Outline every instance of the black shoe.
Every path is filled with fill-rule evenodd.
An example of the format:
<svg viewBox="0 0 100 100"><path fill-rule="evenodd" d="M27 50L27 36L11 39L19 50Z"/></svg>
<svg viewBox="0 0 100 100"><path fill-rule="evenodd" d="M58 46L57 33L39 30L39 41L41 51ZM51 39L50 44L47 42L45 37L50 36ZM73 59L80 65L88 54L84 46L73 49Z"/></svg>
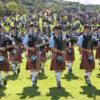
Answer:
<svg viewBox="0 0 100 100"><path fill-rule="evenodd" d="M69 69L68 74L72 74L72 69Z"/></svg>
<svg viewBox="0 0 100 100"><path fill-rule="evenodd" d="M40 70L40 75L42 73L43 75L44 71L44 67L43 66Z"/></svg>
<svg viewBox="0 0 100 100"><path fill-rule="evenodd" d="M4 87L2 86L4 85L0 83L0 88Z"/></svg>
<svg viewBox="0 0 100 100"><path fill-rule="evenodd" d="M89 85L87 86L92 87L92 84L90 83L87 84Z"/></svg>
<svg viewBox="0 0 100 100"><path fill-rule="evenodd" d="M35 87L36 87L36 83L37 82L33 81L32 86Z"/></svg>
<svg viewBox="0 0 100 100"><path fill-rule="evenodd" d="M20 72L20 68L18 68L17 71L18 75Z"/></svg>
<svg viewBox="0 0 100 100"><path fill-rule="evenodd" d="M60 81L57 81L57 84L58 88L61 88L61 84Z"/></svg>
<svg viewBox="0 0 100 100"><path fill-rule="evenodd" d="M86 84L89 86L93 86L92 85L89 79L88 78L87 80L88 76L84 76L85 80L86 80Z"/></svg>
<svg viewBox="0 0 100 100"><path fill-rule="evenodd" d="M44 73L44 68L41 69L42 73Z"/></svg>
<svg viewBox="0 0 100 100"><path fill-rule="evenodd" d="M7 85L7 77L5 77L4 80L4 85Z"/></svg>
<svg viewBox="0 0 100 100"><path fill-rule="evenodd" d="M4 87L3 86L2 81L0 81L0 88Z"/></svg>
<svg viewBox="0 0 100 100"><path fill-rule="evenodd" d="M37 77L35 77L35 84L37 84Z"/></svg>
<svg viewBox="0 0 100 100"><path fill-rule="evenodd" d="M87 76L84 76L84 78L87 84Z"/></svg>
<svg viewBox="0 0 100 100"><path fill-rule="evenodd" d="M92 85L89 79L87 82L87 84L90 88Z"/></svg>
<svg viewBox="0 0 100 100"><path fill-rule="evenodd" d="M18 74L14 71L13 74L15 76Z"/></svg>

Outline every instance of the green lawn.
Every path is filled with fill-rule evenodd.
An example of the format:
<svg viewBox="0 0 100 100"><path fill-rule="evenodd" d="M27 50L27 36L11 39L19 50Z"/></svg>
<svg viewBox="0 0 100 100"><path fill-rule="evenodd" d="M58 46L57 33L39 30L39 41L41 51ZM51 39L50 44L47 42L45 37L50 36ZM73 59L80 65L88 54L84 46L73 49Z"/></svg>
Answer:
<svg viewBox="0 0 100 100"><path fill-rule="evenodd" d="M7 86L1 89L0 90L0 100L100 100L100 73L98 64L96 62L96 69L93 71L91 79L92 83L95 86L93 87L87 87L84 80L84 71L79 69L80 60L79 59L78 49L76 47L76 61L74 62L73 69L73 73L70 79L68 79L67 70L62 73L61 77L62 87L61 89L57 89L56 86L55 73L50 71L50 60L47 60L46 64L45 65L45 74L38 77L38 80L37 87L35 88L32 87L31 80L29 79L30 75L28 71L25 70L25 63L26 59L23 59L23 63L21 65L21 74L20 72L19 76L15 77L12 75L12 72L9 73L8 82Z"/></svg>

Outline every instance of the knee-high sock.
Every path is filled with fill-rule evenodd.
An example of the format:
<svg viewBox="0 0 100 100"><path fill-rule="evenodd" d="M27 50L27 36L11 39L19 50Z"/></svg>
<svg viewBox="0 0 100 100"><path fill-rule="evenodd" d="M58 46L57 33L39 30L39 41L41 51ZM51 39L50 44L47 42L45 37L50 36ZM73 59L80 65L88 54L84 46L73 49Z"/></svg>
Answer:
<svg viewBox="0 0 100 100"><path fill-rule="evenodd" d="M85 77L86 75L87 80L90 80L91 72L85 72Z"/></svg>
<svg viewBox="0 0 100 100"><path fill-rule="evenodd" d="M12 65L12 70L15 71L16 69L16 64L14 62Z"/></svg>
<svg viewBox="0 0 100 100"><path fill-rule="evenodd" d="M56 72L56 80L59 81L60 81L60 76L61 72Z"/></svg>
<svg viewBox="0 0 100 100"><path fill-rule="evenodd" d="M35 80L35 76L36 78L35 72L32 72L32 79L31 77L32 81L33 83Z"/></svg>
<svg viewBox="0 0 100 100"><path fill-rule="evenodd" d="M71 62L67 64L68 68L69 71L72 67L72 63Z"/></svg>

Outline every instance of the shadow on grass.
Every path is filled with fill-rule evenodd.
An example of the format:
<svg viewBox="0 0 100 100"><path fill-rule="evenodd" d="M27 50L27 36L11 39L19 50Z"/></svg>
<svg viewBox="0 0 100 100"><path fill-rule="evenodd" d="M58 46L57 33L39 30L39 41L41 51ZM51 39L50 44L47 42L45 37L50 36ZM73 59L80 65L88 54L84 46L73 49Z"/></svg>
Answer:
<svg viewBox="0 0 100 100"><path fill-rule="evenodd" d="M74 80L78 80L79 78L80 77L76 76L72 73L70 74L65 74L63 78L63 79L67 79L67 81L71 81L73 79Z"/></svg>
<svg viewBox="0 0 100 100"><path fill-rule="evenodd" d="M47 79L48 75L47 77L45 73L40 73L37 78L40 80L45 79Z"/></svg>
<svg viewBox="0 0 100 100"><path fill-rule="evenodd" d="M87 86L83 86L81 87L83 90L83 92L80 92L80 94L87 95L87 97L93 98L93 100L96 100L96 96L99 95L100 97L100 89L99 91L96 87L92 86L91 87Z"/></svg>
<svg viewBox="0 0 100 100"><path fill-rule="evenodd" d="M63 87L59 88L55 87L51 88L48 90L50 91L47 95L47 96L51 96L51 100L58 100L62 97L65 97L67 100L68 95L69 96L73 98L73 96L69 93L66 91L65 90Z"/></svg>
<svg viewBox="0 0 100 100"><path fill-rule="evenodd" d="M100 74L97 74L97 78L100 78Z"/></svg>
<svg viewBox="0 0 100 100"><path fill-rule="evenodd" d="M4 97L6 94L4 93L4 89L5 91L6 87L0 87L0 98Z"/></svg>
<svg viewBox="0 0 100 100"><path fill-rule="evenodd" d="M38 96L42 93L38 91L38 87L37 86L35 87L29 86L31 87L27 87L23 88L23 92L20 94L16 94L21 96L20 99L24 99L28 97L31 98L37 96Z"/></svg>
<svg viewBox="0 0 100 100"><path fill-rule="evenodd" d="M18 79L19 74L18 76L18 74L14 75L8 75L8 80L14 80Z"/></svg>

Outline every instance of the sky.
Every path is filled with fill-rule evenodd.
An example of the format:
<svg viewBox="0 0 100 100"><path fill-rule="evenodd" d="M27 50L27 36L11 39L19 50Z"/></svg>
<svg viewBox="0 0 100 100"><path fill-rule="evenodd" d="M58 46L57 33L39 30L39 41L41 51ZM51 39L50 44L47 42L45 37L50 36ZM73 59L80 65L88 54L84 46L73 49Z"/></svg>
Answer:
<svg viewBox="0 0 100 100"><path fill-rule="evenodd" d="M67 1L74 1L79 2L85 4L96 4L100 5L100 0L64 0Z"/></svg>

